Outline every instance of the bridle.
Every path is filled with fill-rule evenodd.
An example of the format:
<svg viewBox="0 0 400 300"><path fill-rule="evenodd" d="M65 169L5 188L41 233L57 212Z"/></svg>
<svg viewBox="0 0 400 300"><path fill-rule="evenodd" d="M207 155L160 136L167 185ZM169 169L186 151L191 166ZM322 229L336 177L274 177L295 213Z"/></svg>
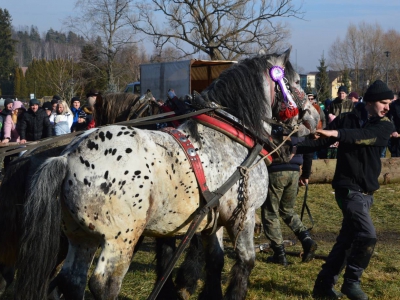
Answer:
<svg viewBox="0 0 400 300"><path fill-rule="evenodd" d="M291 86L288 81L286 77L282 77L282 81L286 88L285 93L290 93L291 97L295 103L299 111L298 117L298 121L294 125L290 124L292 119L285 121L279 120L275 117L270 118L264 117L263 120L269 124L274 125L278 125L282 127L284 131L288 131L290 132L296 129L303 121L304 116L308 113L311 114L311 111L307 108L305 108L306 101L307 101L305 92ZM272 102L271 106L272 110L274 116L278 116L281 104L284 100L284 92L283 92L280 84L272 79L268 71L265 75L269 83L270 89L270 98Z"/></svg>

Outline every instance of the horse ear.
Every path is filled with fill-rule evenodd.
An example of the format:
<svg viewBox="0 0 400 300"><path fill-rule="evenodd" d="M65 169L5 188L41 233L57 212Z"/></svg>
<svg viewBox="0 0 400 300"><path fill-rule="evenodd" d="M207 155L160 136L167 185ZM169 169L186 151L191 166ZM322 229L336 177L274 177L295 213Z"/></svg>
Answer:
<svg viewBox="0 0 400 300"><path fill-rule="evenodd" d="M290 46L287 50L283 52L282 57L283 55L284 65L286 65L286 64L289 60L290 59L290 55L292 48L292 46Z"/></svg>

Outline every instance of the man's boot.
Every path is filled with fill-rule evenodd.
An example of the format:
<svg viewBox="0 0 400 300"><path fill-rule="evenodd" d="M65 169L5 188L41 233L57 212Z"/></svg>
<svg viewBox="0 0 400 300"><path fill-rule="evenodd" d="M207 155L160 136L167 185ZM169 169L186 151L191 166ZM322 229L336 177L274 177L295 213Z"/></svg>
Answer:
<svg viewBox="0 0 400 300"><path fill-rule="evenodd" d="M282 245L271 244L271 247L274 252L273 256L271 256L267 258L267 262L272 263L278 264L282 265L286 267L288 264L284 247L283 243Z"/></svg>
<svg viewBox="0 0 400 300"><path fill-rule="evenodd" d="M319 275L316 280L314 286L312 294L313 299L341 299L344 295L340 292L337 291L333 288L334 284L328 281L324 278Z"/></svg>
<svg viewBox="0 0 400 300"><path fill-rule="evenodd" d="M342 293L346 295L349 299L354 300L367 300L368 296L362 291L360 284L360 279L363 272L367 267L372 256L376 242L376 238L372 238L358 237L353 243L350 254L347 260L347 264L346 269L344 275L344 281L341 290Z"/></svg>
<svg viewBox="0 0 400 300"><path fill-rule="evenodd" d="M303 231L297 234L297 236L301 243L303 248L302 261L303 262L307 262L311 261L314 257L315 256L315 252L317 249L317 243L314 241L312 239L309 232L307 231Z"/></svg>

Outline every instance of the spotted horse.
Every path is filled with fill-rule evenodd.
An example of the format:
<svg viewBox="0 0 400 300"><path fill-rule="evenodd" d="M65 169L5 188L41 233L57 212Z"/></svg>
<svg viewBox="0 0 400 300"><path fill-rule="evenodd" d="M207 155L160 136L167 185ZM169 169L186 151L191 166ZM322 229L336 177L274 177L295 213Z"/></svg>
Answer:
<svg viewBox="0 0 400 300"><path fill-rule="evenodd" d="M30 188L31 192L24 208L24 222L20 253L29 251L35 255L25 262L30 268L37 271L25 277L25 289L20 290L17 299L44 299L46 291L40 288L48 278L37 278L36 274L46 274L41 269L50 267L47 261L55 252L58 246L56 239L51 239L52 229L61 226L69 241L69 247L67 257L57 278L58 287L66 299L83 299L89 269L99 245L101 250L97 264L89 280L89 288L96 299L116 299L131 261L134 247L141 235L156 237L171 237L185 234L196 213L203 205L201 193L190 163L183 149L170 134L162 131L144 130L129 126L112 125L100 128L76 142L71 144L57 157L50 158L43 163L33 177ZM211 213L197 226L197 232L208 233L203 235L207 260L205 268L213 266L213 272L207 272L205 287L213 286L201 295L213 299L222 299L221 284L211 281L211 277L221 278L223 263L223 251L213 227L225 227L230 239L235 243L236 261L231 270L229 283L225 295L225 299L245 299L248 287L248 280L255 261L253 237L255 211L266 199L268 180L267 164L262 163L254 166L247 175L247 202L243 201L241 181L237 182L220 198L217 213ZM229 113L240 121L243 131L252 133L254 143L265 142L269 127L264 118L273 118L273 97L278 89L276 83L270 80L269 70L274 66L285 67L289 57L289 50L282 54L259 55L241 62L226 71L201 94L205 100L225 109ZM179 131L192 142L194 151L201 161L208 189L215 192L248 157L250 150L239 139L207 126L200 120L189 119L179 127ZM301 118L309 131L315 130L320 115L310 108ZM45 230L40 225L50 217L53 225ZM287 105L295 105L290 96ZM25 268L22 262L20 271ZM46 243L40 241L55 241Z"/></svg>

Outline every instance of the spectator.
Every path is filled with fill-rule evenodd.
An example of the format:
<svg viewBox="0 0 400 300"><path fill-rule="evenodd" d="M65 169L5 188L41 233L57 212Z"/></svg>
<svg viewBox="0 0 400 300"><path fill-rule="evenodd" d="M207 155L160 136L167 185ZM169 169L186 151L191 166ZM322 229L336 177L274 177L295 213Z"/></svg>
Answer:
<svg viewBox="0 0 400 300"><path fill-rule="evenodd" d="M53 111L53 106L51 102L49 101L45 102L44 102L42 106L42 107L46 112L49 117Z"/></svg>
<svg viewBox="0 0 400 300"><path fill-rule="evenodd" d="M287 260L280 226L279 215L285 223L295 234L300 241L304 252L302 258L302 262L308 262L313 259L317 245L312 239L309 232L300 219L294 210L295 202L299 187L299 183L302 185L308 184L308 179L311 173L312 155L308 154L304 155L304 162L308 162L303 165L303 161L303 155L296 154L288 163L273 163L268 167L269 177L268 196L261 208L262 221L265 235L270 240L272 248L274 252L273 256L269 257L266 261L287 266ZM298 141L304 140L304 138L291 137L292 144L296 145ZM301 177L300 174L300 165L303 166Z"/></svg>
<svg viewBox="0 0 400 300"><path fill-rule="evenodd" d="M13 101L14 103L13 99L7 98L4 102L4 108L0 113L0 140L3 140L4 136L4 124L6 117L12 113Z"/></svg>
<svg viewBox="0 0 400 300"><path fill-rule="evenodd" d="M340 86L338 90L338 97L333 100L329 107L328 112L328 123L332 122L332 120L336 117L341 116L342 113L348 112L352 111L354 107L354 103L348 99L346 99L348 91L346 86Z"/></svg>
<svg viewBox="0 0 400 300"><path fill-rule="evenodd" d="M86 105L81 109L85 112L86 116L86 128L84 129L90 129L95 127L96 126L94 116L94 109L98 96L101 100L101 96L98 90L93 89L87 94L86 95L87 98Z"/></svg>
<svg viewBox="0 0 400 300"><path fill-rule="evenodd" d="M51 114L49 119L53 127L53 135L57 136L60 135L70 133L73 122L73 115L67 104L64 100L60 100L57 105L56 110L56 112Z"/></svg>
<svg viewBox="0 0 400 300"><path fill-rule="evenodd" d="M22 102L18 101L14 101L12 108L12 113L6 117L4 124L4 139L1 141L4 145L10 142L20 142L20 136L18 130L19 124L22 118L23 114L26 110ZM18 154L5 156L4 161L4 169L6 170L13 156L14 157L19 155Z"/></svg>
<svg viewBox="0 0 400 300"><path fill-rule="evenodd" d="M348 95L348 99L352 101L354 104L355 106L359 101L359 96L356 92L352 92Z"/></svg>
<svg viewBox="0 0 400 300"><path fill-rule="evenodd" d="M81 105L80 98L78 97L73 97L71 100L71 109L70 109L73 115L73 122L71 128L71 132L79 131L87 129L86 128L86 113L82 110Z"/></svg>
<svg viewBox="0 0 400 300"><path fill-rule="evenodd" d="M391 153L391 157L400 157L400 139L399 141L400 135L400 99L395 99L397 100L392 101L390 105L390 109L388 115L387 115L391 120L394 126L394 130L391 135L391 137L389 141L389 150ZM400 97L400 92L399 95Z"/></svg>
<svg viewBox="0 0 400 300"><path fill-rule="evenodd" d="M297 146L297 153L308 153L330 145L335 141L340 141L338 151L337 163L332 185L335 190L335 199L343 215L342 227L334 245L320 271L314 285L313 297L325 299L338 299L343 296L333 288L344 265L346 265L341 292L351 299L369 299L360 287L360 280L363 272L369 264L376 242L376 232L369 212L373 202L373 194L379 187L378 179L381 169L381 162L380 155L382 147L386 146L390 135L393 131L393 126L386 115L389 110L389 105L394 95L384 82L377 80L367 90L364 97L365 104L359 104L352 112L344 114L339 118L335 119L330 130L316 130L320 138L316 140L307 140Z"/></svg>
<svg viewBox="0 0 400 300"><path fill-rule="evenodd" d="M58 95L54 95L51 101L52 107L52 111L53 113L56 112L56 108L58 103L58 101L62 100L60 96Z"/></svg>
<svg viewBox="0 0 400 300"><path fill-rule="evenodd" d="M48 115L47 114L44 109L39 109L39 101L36 99L31 99L29 102L29 107L28 111L24 113L21 120L20 132L20 143L24 144L28 141L35 141L44 138L52 136L52 130Z"/></svg>

